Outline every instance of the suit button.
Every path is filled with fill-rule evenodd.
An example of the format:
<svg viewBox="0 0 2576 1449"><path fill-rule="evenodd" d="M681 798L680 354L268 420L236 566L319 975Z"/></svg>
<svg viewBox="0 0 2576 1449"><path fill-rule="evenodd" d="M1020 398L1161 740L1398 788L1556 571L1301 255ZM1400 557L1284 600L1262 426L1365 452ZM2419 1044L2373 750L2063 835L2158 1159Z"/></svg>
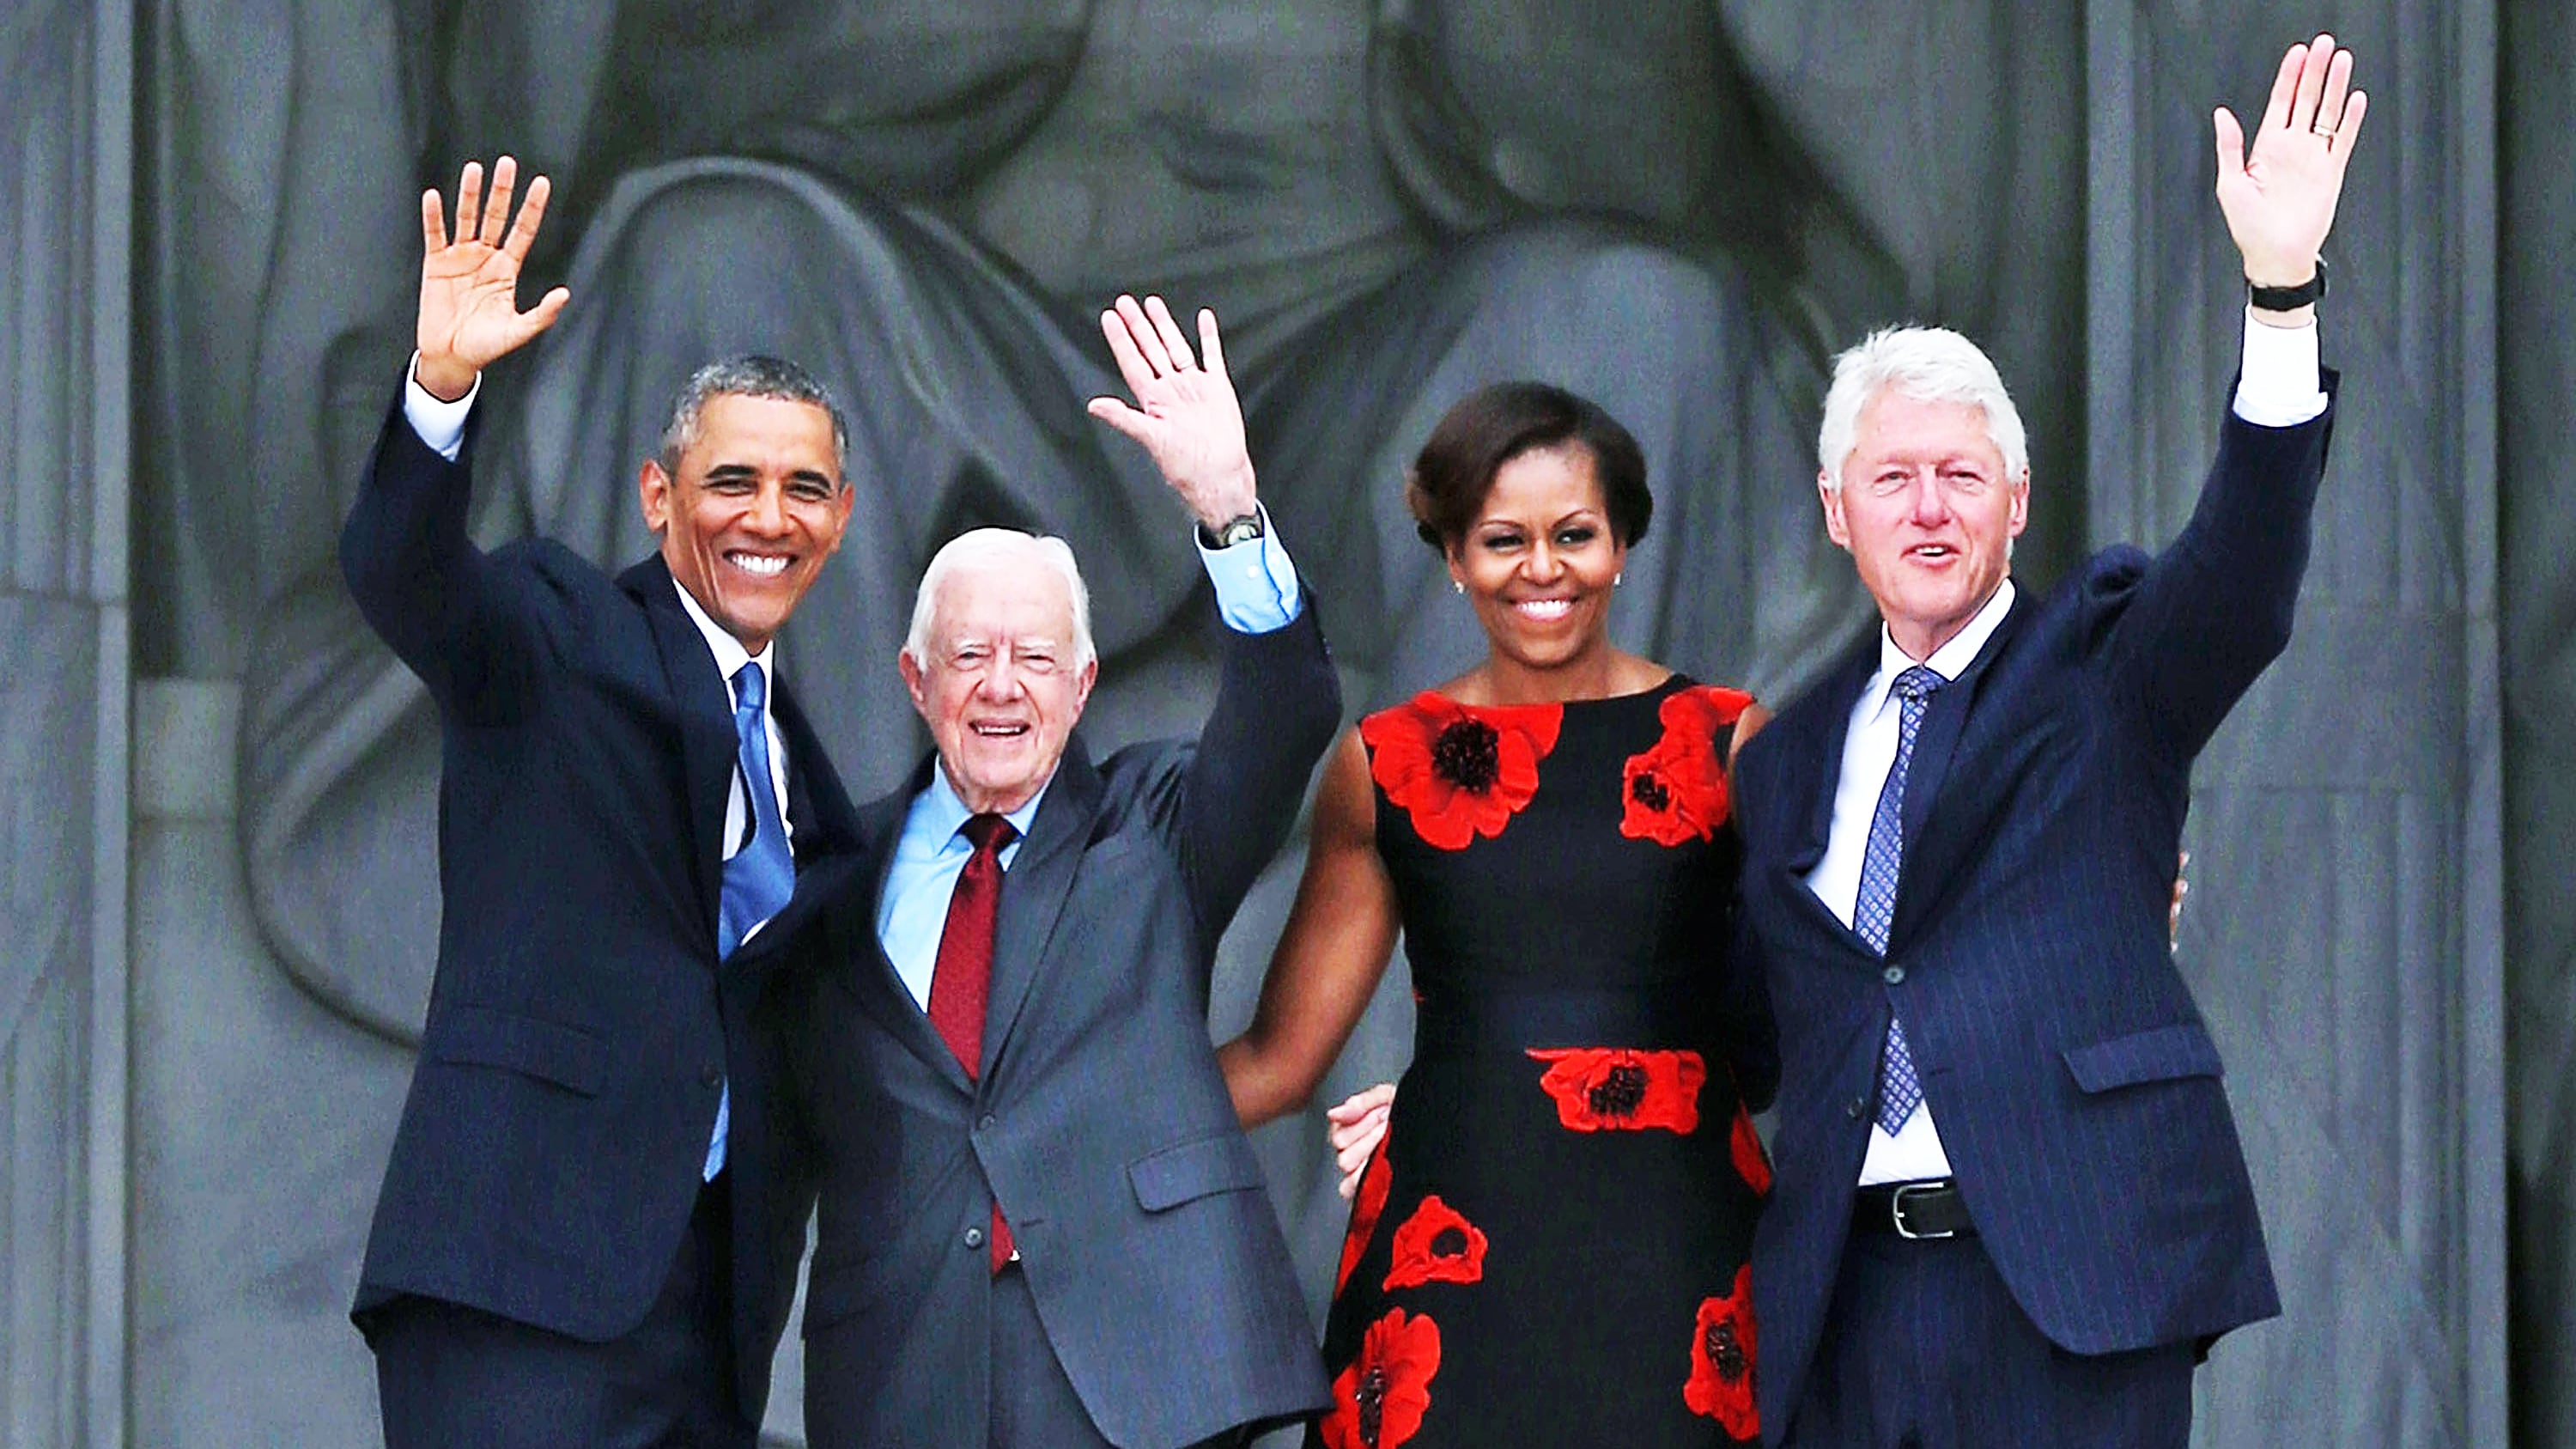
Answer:
<svg viewBox="0 0 2576 1449"><path fill-rule="evenodd" d="M716 1066L708 1066L703 1068L699 1076L702 1085L711 1089L720 1087L725 1079L721 1068Z"/></svg>
<svg viewBox="0 0 2576 1449"><path fill-rule="evenodd" d="M1891 964L1882 969L1882 979L1889 985L1901 984L1906 978L1906 971L1902 966Z"/></svg>
<svg viewBox="0 0 2576 1449"><path fill-rule="evenodd" d="M1845 1109L1847 1117L1853 1120L1859 1120L1864 1116L1867 1110L1866 1100L1861 1097L1854 1097L1847 1104Z"/></svg>
<svg viewBox="0 0 2576 1449"><path fill-rule="evenodd" d="M978 1132L991 1133L997 1126L997 1119L994 1115L986 1114L979 1119L977 1126Z"/></svg>
<svg viewBox="0 0 2576 1449"><path fill-rule="evenodd" d="M986 1235L985 1228L978 1226L965 1229L962 1235L963 1244L968 1249L978 1249L984 1246Z"/></svg>

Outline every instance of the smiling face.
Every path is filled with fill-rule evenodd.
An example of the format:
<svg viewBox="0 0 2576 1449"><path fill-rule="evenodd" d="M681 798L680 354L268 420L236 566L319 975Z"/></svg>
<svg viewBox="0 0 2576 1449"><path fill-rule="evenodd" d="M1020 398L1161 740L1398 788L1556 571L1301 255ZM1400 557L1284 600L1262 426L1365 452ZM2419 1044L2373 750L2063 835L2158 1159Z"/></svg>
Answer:
<svg viewBox="0 0 2576 1449"><path fill-rule="evenodd" d="M710 616L755 655L765 648L818 576L822 563L840 546L854 499L843 481L829 412L813 403L726 393L706 399L693 438L670 471L657 459L643 465L639 486L645 521L661 537L661 554L674 578Z"/></svg>
<svg viewBox="0 0 2576 1449"><path fill-rule="evenodd" d="M898 665L918 711L928 727L948 781L971 812L1007 813L1028 802L1052 776L1097 675L1097 659L1077 662L1072 593L1062 574L1039 559L966 564L940 579L920 657L907 649Z"/></svg>
<svg viewBox="0 0 2576 1449"><path fill-rule="evenodd" d="M1820 474L1819 487L1828 535L1852 554L1860 579L1876 601L1896 646L1919 662L1958 633L1992 595L2008 571L2011 542L2026 526L2028 471L2010 477L1978 404L1922 400L1884 387L1861 409L1851 451L1843 461L1839 480Z"/></svg>
<svg viewBox="0 0 2576 1449"><path fill-rule="evenodd" d="M1610 525L1592 453L1580 444L1570 443L1524 451L1498 468L1481 509L1448 556L1449 570L1469 598L1498 660L1538 672L1596 660L1607 650L1606 619L1614 585L1624 564L1626 549Z"/></svg>

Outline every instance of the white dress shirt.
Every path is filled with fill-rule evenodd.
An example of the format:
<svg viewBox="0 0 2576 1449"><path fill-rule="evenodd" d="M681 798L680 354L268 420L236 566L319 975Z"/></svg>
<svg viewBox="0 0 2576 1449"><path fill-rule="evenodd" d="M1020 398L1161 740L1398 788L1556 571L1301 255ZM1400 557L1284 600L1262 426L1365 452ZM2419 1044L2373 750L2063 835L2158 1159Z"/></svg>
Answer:
<svg viewBox="0 0 2576 1449"><path fill-rule="evenodd" d="M1899 648L1882 625L1880 667L1864 687L1851 712L1825 852L1805 879L1810 891L1846 926L1852 924L1870 825L1898 748L1902 706L1890 696L1895 676L1918 662ZM2246 422L2275 428L2311 421L2325 410L2315 324L2286 329L2257 321L2249 308L2245 319L2242 365L2233 411ZM1924 1099L1892 1135L1874 1122L1858 1183L1863 1186L1952 1176L1952 1169L1938 1134L1928 1080ZM1977 656L2010 609L2017 590L2008 576L1966 626L1921 663L1947 680L1956 678Z"/></svg>

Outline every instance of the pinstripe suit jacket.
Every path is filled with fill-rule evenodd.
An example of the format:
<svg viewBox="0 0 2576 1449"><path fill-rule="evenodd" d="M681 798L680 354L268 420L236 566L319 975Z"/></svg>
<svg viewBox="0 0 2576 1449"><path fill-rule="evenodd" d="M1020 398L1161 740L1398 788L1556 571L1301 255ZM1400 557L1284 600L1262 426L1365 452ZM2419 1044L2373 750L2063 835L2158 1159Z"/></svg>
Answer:
<svg viewBox="0 0 2576 1449"><path fill-rule="evenodd" d="M1906 848L1886 955L1871 952L1803 883L1825 849L1850 709L1878 663L1874 636L1746 746L1738 766L1746 937L1764 964L1782 1049L1774 1194L1756 1237L1754 1280L1761 1321L1761 1417L1771 1436L1784 1432L1831 1302L1868 1134L1877 1063L1891 1013L1900 1013L1947 1151L1994 1266L2041 1331L2069 1351L2098 1354L2209 1335L2279 1312L2263 1237L2212 1041L2168 952L2166 912L2194 756L2288 638L2331 428L2332 407L2312 423L2273 430L2230 417L2193 519L2161 557L2111 548L2046 597L2022 594L1969 669L1929 703L1911 765L1904 815Z"/></svg>

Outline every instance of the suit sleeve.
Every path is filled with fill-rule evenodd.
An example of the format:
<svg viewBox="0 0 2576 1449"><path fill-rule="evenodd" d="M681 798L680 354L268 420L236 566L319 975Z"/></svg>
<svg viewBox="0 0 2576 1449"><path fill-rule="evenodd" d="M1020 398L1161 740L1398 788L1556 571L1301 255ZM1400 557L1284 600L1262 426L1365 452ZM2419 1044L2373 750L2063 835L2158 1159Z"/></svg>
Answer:
<svg viewBox="0 0 2576 1449"><path fill-rule="evenodd" d="M1781 1073L1777 1029L1768 991L1767 968L1758 934L1751 928L1747 915L1740 907L1731 913L1726 978L1719 999L1719 1028L1738 1087L1748 1110L1758 1112L1767 1109L1776 1097Z"/></svg>
<svg viewBox="0 0 2576 1449"><path fill-rule="evenodd" d="M2106 655L2117 688L2132 698L2161 758L2186 768L2254 680L2287 646L2311 544L2313 513L2330 443L2334 411L2331 400L2323 415L2293 427L2264 427L2230 414L2222 428L2218 453L2191 519L2169 547L2145 569L2116 621ZM2332 399L2336 379L2328 373L2325 390Z"/></svg>
<svg viewBox="0 0 2576 1449"><path fill-rule="evenodd" d="M444 709L486 716L507 702L529 653L530 625L514 604L510 575L468 537L473 439L480 426L470 422L464 447L454 462L425 444L408 420L398 397L379 435L363 485L341 535L339 555L344 578L365 620L423 681Z"/></svg>
<svg viewBox="0 0 2576 1449"><path fill-rule="evenodd" d="M1290 623L1258 635L1222 629L1218 699L1197 744L1173 777L1158 823L1173 840L1208 959L1254 880L1283 844L1297 817L1309 778L1340 726L1341 700L1337 677L1309 594Z"/></svg>
<svg viewBox="0 0 2576 1449"><path fill-rule="evenodd" d="M1742 752L1729 772L1735 788L1735 817L1730 826L1748 847L1739 857L1739 872L1726 913L1724 975L1718 999L1718 1032L1748 1111L1765 1111L1776 1099L1781 1073L1777 1025L1768 988L1768 964L1760 933L1753 928L1742 875L1756 869L1749 846L1755 822L1746 817L1752 798L1776 796L1776 785L1745 786L1747 765L1759 772L1768 747L1759 735Z"/></svg>

